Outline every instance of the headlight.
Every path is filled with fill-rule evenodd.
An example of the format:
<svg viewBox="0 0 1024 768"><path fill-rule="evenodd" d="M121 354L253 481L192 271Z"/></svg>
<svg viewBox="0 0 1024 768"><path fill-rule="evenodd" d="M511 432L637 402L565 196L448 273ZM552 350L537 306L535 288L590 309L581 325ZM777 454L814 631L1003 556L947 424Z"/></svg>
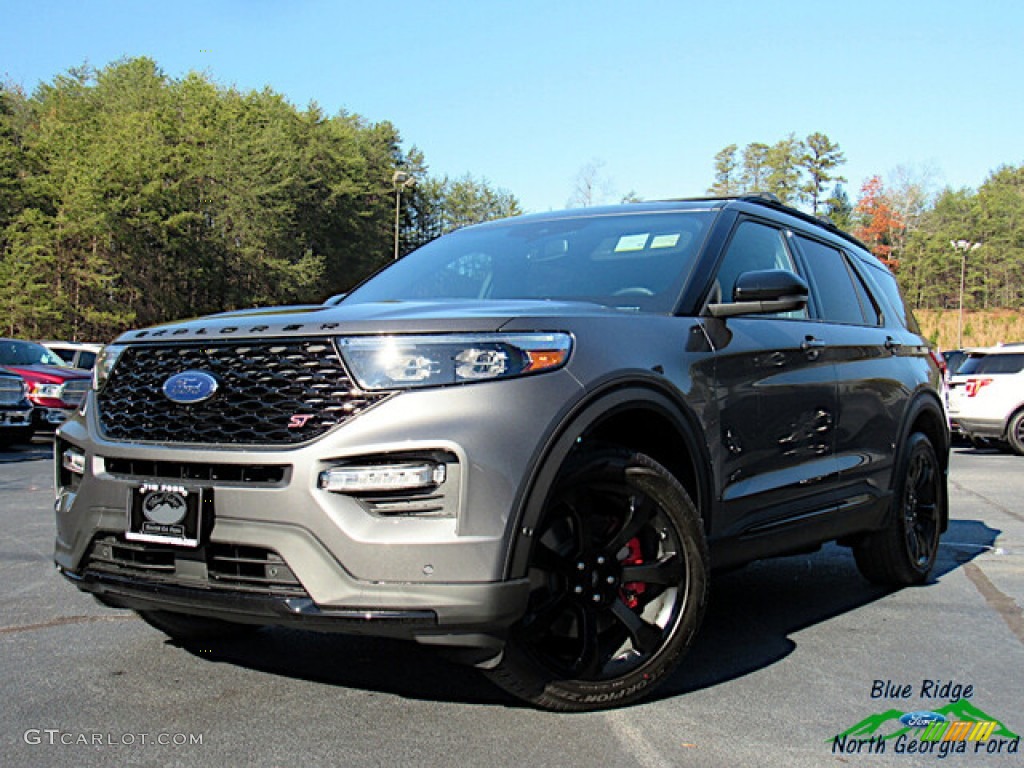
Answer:
<svg viewBox="0 0 1024 768"><path fill-rule="evenodd" d="M349 368L362 389L373 390L436 386L508 378L557 369L564 365L571 352L572 338L566 333L490 334L463 335L345 337L338 339L340 349Z"/></svg>
<svg viewBox="0 0 1024 768"><path fill-rule="evenodd" d="M53 399L61 399L62 395L62 385L51 383L40 383L33 385L31 391L32 395L38 398Z"/></svg>
<svg viewBox="0 0 1024 768"><path fill-rule="evenodd" d="M125 351L125 347L118 345L107 345L98 354L93 370L93 386L94 390L99 391L103 387L121 354Z"/></svg>

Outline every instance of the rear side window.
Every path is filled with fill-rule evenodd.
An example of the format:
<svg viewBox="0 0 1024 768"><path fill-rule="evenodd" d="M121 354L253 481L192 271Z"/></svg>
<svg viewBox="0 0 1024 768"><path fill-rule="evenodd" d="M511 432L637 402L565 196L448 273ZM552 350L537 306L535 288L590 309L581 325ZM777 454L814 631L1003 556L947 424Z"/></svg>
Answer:
<svg viewBox="0 0 1024 768"><path fill-rule="evenodd" d="M1024 353L1014 353L1010 354L1000 354L970 355L964 362L957 371L958 375L975 374L1015 374L1024 370Z"/></svg>
<svg viewBox="0 0 1024 768"><path fill-rule="evenodd" d="M894 276L879 263L873 263L868 270L870 278L881 291L901 324L913 333L920 335L920 329L913 315L907 307L904 301Z"/></svg>
<svg viewBox="0 0 1024 768"><path fill-rule="evenodd" d="M859 276L850 267L842 251L817 241L797 235L795 239L806 258L808 268L814 284L816 296L825 320L835 323L876 326L880 324L880 314Z"/></svg>

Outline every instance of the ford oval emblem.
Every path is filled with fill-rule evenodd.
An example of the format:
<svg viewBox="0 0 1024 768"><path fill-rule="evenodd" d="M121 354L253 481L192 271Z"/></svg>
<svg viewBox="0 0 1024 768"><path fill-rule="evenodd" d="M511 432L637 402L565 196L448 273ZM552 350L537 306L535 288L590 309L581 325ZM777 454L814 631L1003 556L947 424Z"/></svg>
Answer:
<svg viewBox="0 0 1024 768"><path fill-rule="evenodd" d="M204 402L215 395L219 387L219 381L212 375L202 371L189 370L171 376L164 383L162 389L165 396L173 402L186 405Z"/></svg>
<svg viewBox="0 0 1024 768"><path fill-rule="evenodd" d="M933 722L945 722L946 718L940 713L929 711L917 711L904 714L899 718L901 723L906 726L918 728L923 728Z"/></svg>

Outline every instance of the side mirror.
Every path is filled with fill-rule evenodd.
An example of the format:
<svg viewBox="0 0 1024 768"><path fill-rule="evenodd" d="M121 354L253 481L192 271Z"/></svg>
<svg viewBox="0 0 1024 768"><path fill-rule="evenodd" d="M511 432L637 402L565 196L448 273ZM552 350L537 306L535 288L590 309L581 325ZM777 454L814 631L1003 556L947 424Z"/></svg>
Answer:
<svg viewBox="0 0 1024 768"><path fill-rule="evenodd" d="M333 306L339 304L347 295L347 293L342 293L331 296L322 303L326 306Z"/></svg>
<svg viewBox="0 0 1024 768"><path fill-rule="evenodd" d="M742 273L736 280L732 303L708 304L707 312L714 317L725 317L754 314L767 314L799 310L806 306L808 297L808 285L799 275L787 270L765 270Z"/></svg>

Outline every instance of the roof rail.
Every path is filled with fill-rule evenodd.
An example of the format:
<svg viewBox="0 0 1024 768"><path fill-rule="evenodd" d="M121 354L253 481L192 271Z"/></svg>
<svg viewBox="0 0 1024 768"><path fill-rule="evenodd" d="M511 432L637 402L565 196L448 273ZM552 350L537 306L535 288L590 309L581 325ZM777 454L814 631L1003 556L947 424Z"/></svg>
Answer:
<svg viewBox="0 0 1024 768"><path fill-rule="evenodd" d="M777 196L768 192L756 192L736 195L718 196L703 196L673 199L673 201L682 202L718 201L725 202L735 201L752 203L774 209L821 227L870 253L870 248L857 238L836 226L826 215L812 215L781 202Z"/></svg>

